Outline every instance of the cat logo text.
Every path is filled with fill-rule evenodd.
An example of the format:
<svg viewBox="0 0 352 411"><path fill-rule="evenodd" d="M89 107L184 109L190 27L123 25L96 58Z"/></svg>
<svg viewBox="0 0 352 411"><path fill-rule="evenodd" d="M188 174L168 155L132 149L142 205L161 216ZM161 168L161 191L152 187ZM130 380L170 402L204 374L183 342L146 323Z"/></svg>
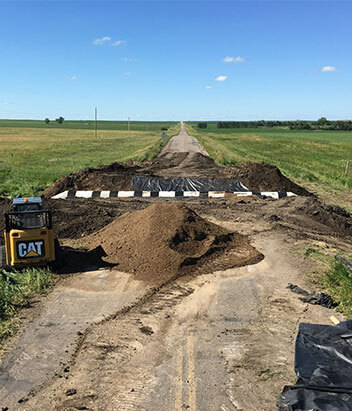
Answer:
<svg viewBox="0 0 352 411"><path fill-rule="evenodd" d="M44 241L42 240L39 240L35 241L21 241L17 242L17 249L18 257L21 258L35 258L42 257L45 255L44 246Z"/></svg>

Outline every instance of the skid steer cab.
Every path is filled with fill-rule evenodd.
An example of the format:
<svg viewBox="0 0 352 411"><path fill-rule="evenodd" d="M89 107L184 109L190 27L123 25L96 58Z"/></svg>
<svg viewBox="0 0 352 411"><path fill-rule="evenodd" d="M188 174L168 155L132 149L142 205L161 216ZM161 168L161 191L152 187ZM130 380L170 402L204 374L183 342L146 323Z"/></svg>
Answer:
<svg viewBox="0 0 352 411"><path fill-rule="evenodd" d="M15 268L22 268L28 266L39 266L57 262L59 251L58 242L54 239L54 235L52 225L52 218L51 211L43 209L42 201L40 197L30 197L26 198L16 198L13 200L11 210L5 213L5 226L4 235L5 245L2 250L3 261L3 265Z"/></svg>

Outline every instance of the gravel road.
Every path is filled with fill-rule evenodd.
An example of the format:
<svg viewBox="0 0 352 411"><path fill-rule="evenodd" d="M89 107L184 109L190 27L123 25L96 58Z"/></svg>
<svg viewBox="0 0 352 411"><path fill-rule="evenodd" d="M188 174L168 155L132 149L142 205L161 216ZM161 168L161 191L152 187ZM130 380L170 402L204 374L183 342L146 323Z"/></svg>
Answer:
<svg viewBox="0 0 352 411"><path fill-rule="evenodd" d="M204 155L208 156L208 154L197 139L194 137L189 135L187 131L183 122L181 122L181 128L180 133L176 136L174 136L164 148L163 152L160 154L167 152L173 153L182 152L197 153L201 153Z"/></svg>

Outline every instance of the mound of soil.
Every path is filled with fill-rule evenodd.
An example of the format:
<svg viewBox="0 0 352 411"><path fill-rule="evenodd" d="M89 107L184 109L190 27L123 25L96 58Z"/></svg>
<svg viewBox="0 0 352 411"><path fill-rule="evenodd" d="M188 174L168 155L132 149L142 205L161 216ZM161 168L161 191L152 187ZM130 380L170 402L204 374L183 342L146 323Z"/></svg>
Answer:
<svg viewBox="0 0 352 411"><path fill-rule="evenodd" d="M125 214L97 233L88 238L88 242L93 249L101 245L107 256L104 261L115 264L119 270L133 273L135 278L156 284L161 284L180 275L212 272L218 269L224 269L256 263L263 259L263 255L251 246L247 238L237 233L233 233L219 226L205 220L187 207L175 204L155 204L143 210Z"/></svg>
<svg viewBox="0 0 352 411"><path fill-rule="evenodd" d="M42 194L44 197L49 198L59 193L69 190L130 190L132 178L135 175L145 174L152 177L155 176L151 173L149 175L147 171L141 171L143 168L133 163L128 163L124 164L120 163L113 163L109 165L102 165L95 168L87 168L60 178L52 185L45 190Z"/></svg>
<svg viewBox="0 0 352 411"><path fill-rule="evenodd" d="M52 210L53 218L53 224L55 235L61 238L69 238L76 239L93 233L101 229L110 223L115 219L128 211L139 210L148 206L149 204L142 201L133 199L122 201L97 201L93 199L68 199L66 200L46 200L46 206Z"/></svg>
<svg viewBox="0 0 352 411"><path fill-rule="evenodd" d="M251 191L291 191L299 195L311 195L308 191L294 183L282 174L276 166L264 163L241 163L235 166L223 167L217 165L210 157L197 153L164 153L150 162L139 163L129 162L124 164L118 163L92 168L88 168L61 178L43 192L44 197L48 198L67 190L131 190L133 177L139 175L160 178L175 178L179 177L202 178L221 178L238 179Z"/></svg>
<svg viewBox="0 0 352 411"><path fill-rule="evenodd" d="M333 206L325 205L313 197L293 197L282 199L274 209L273 205L263 204L262 212L272 220L286 222L303 228L307 231L314 231L324 233L336 234L342 237L352 235L352 215L342 208L338 206Z"/></svg>
<svg viewBox="0 0 352 411"><path fill-rule="evenodd" d="M254 163L252 162L246 162L244 163L240 163L233 166L236 177L239 180L252 191L256 191L260 192L267 191L292 192L301 196L311 196L312 194L302 187L296 184L282 174L280 170L276 166L263 162Z"/></svg>

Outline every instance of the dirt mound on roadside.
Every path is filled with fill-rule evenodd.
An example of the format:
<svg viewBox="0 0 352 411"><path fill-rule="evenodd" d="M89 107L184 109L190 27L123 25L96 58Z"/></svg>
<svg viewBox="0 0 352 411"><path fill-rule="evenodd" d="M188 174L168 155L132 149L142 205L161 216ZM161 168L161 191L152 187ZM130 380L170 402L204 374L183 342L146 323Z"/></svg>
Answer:
<svg viewBox="0 0 352 411"><path fill-rule="evenodd" d="M211 158L198 153L165 153L156 158L152 161L148 161L141 163L134 162L120 163L115 162L109 165L102 165L95 168L87 168L60 178L56 181L41 194L45 197L48 198L67 190L112 190L116 191L125 190L131 190L133 176L144 176L160 178L183 177L206 177L210 178L225 177L230 177L229 170L223 167L218 166Z"/></svg>
<svg viewBox="0 0 352 411"><path fill-rule="evenodd" d="M111 163L113 164L99 166L95 168L87 168L60 178L56 181L41 194L45 197L48 198L67 190L113 190L117 191L122 190L130 190L131 186L132 177L139 174L154 176L153 173L149 174L136 164L132 163L128 163L124 164L120 163Z"/></svg>
<svg viewBox="0 0 352 411"><path fill-rule="evenodd" d="M213 159L200 153L188 152L184 152L182 153L165 153L154 159L151 165L152 170L158 173L159 176L164 178L187 177L196 178L194 177L222 178L231 176L229 170L225 167L218 166Z"/></svg>
<svg viewBox="0 0 352 411"><path fill-rule="evenodd" d="M291 191L299 195L311 195L308 191L293 182L282 174L277 167L263 162L257 163L246 162L224 167L219 166L210 157L197 153L166 153L156 157L153 161L140 163L133 162L123 163L114 163L93 168L87 168L74 174L70 174L59 179L42 193L47 199L66 190L111 190L115 191L126 190L131 190L133 176L144 176L158 178L175 178L179 177L200 178L219 178L236 179L243 183L251 191L279 191L283 192Z"/></svg>
<svg viewBox="0 0 352 411"><path fill-rule="evenodd" d="M312 194L302 187L293 182L281 173L281 171L276 166L263 162L254 163L252 162L238 163L234 167L236 178L239 180L252 191L268 191L291 192L301 196L311 196Z"/></svg>
<svg viewBox="0 0 352 411"><path fill-rule="evenodd" d="M251 246L247 238L237 233L233 233L200 217L194 212L186 207L175 204L155 204L143 210L125 214L92 236L88 237L88 241L92 249L101 245L107 255L105 260L110 263L117 264L117 268L122 271L134 273L135 278L156 284L161 284L180 275L199 273L208 273L219 269L224 270L232 267L258 263L264 256Z"/></svg>
<svg viewBox="0 0 352 411"><path fill-rule="evenodd" d="M342 208L338 206L333 206L325 205L313 197L291 197L282 199L275 205L267 203L262 205L262 214L272 220L286 222L292 225L302 228L307 231L312 231L332 234L343 237L352 235L352 215Z"/></svg>
<svg viewBox="0 0 352 411"><path fill-rule="evenodd" d="M148 203L135 199L130 199L122 201L115 201L103 200L97 201L94 199L75 198L77 199L54 200L50 199L45 202L45 206L51 209L53 214L53 225L55 234L60 238L67 238L76 239L96 232L104 227L120 216L128 211L140 210L147 207Z"/></svg>

